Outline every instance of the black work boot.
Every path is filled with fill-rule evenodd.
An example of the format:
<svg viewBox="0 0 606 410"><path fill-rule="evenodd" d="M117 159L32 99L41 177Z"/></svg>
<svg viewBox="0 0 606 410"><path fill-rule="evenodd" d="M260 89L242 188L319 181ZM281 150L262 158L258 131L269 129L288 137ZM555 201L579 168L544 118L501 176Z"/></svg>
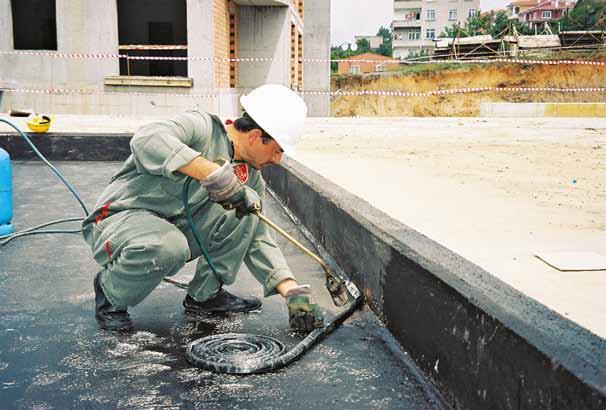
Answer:
<svg viewBox="0 0 606 410"><path fill-rule="evenodd" d="M262 303L257 297L243 298L234 295L221 288L213 297L203 302L197 302L188 294L184 300L183 305L186 312L193 313L230 313L247 312L260 309Z"/></svg>
<svg viewBox="0 0 606 410"><path fill-rule="evenodd" d="M127 311L123 309L117 309L111 304L104 294L100 282L100 276L101 272L98 272L94 279L95 301L95 316L99 326L103 329L117 331L129 331L133 329L133 324Z"/></svg>

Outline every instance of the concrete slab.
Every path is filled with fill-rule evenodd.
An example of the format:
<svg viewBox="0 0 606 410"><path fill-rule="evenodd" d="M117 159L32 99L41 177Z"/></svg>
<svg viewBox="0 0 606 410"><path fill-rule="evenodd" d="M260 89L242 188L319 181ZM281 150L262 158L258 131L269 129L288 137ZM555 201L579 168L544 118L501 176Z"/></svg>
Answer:
<svg viewBox="0 0 606 410"><path fill-rule="evenodd" d="M606 254L604 234L606 227L606 186L604 180L606 165L606 120L599 118L577 119L481 118L340 118L318 120L309 124L304 141L298 151L297 160L396 219L431 238L478 265L518 290L602 337L606 339L606 299L602 296L606 285L606 276L601 272L560 272L534 257L536 252L582 251Z"/></svg>
<svg viewBox="0 0 606 410"><path fill-rule="evenodd" d="M482 102L480 108L480 115L483 117L507 117L511 118L530 117L606 117L606 103L548 103L502 103Z"/></svg>
<svg viewBox="0 0 606 410"><path fill-rule="evenodd" d="M265 299L263 313L225 317L191 317L184 315L180 305L184 292L169 285L162 285L146 300L132 311L136 328L135 333L123 335L98 330L93 315L92 277L97 268L86 245L78 235L41 236L18 239L0 250L0 385L2 408L195 408L298 409L323 408L442 409L434 389L419 376L416 369L389 334L368 310L359 312L342 327L292 366L273 374L246 377L217 375L191 367L183 357L185 345L190 341L209 334L231 332L249 332L273 336L290 346L299 339L288 330L285 305L279 296ZM53 219L80 215L81 211L76 202L42 163L14 162L15 226L20 229ZM56 164L83 197L90 206L120 163L70 162ZM323 287L322 271L315 263L278 238L291 267L302 280L312 284L323 308L330 317L337 312ZM292 234L309 245L274 201L266 201L267 214ZM261 289L244 268L233 291L261 296ZM176 278L185 281L194 273L191 263Z"/></svg>

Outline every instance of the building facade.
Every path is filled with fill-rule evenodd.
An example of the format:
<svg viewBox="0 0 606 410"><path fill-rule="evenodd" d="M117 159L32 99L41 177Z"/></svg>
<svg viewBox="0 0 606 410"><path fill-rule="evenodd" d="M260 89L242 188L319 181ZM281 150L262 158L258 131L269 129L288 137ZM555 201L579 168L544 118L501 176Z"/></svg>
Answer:
<svg viewBox="0 0 606 410"><path fill-rule="evenodd" d="M571 1L571 2L559 0L547 0L549 1L544 1L532 7L518 13L518 19L532 29L536 31L542 30L547 23L560 19L564 14L570 12L574 7L575 3Z"/></svg>
<svg viewBox="0 0 606 410"><path fill-rule="evenodd" d="M507 7L509 11L509 19L519 19L520 14L529 9L538 5L540 0L515 0L510 3Z"/></svg>
<svg viewBox="0 0 606 410"><path fill-rule="evenodd" d="M447 27L457 23L464 25L466 20L479 12L480 0L394 0L394 19L392 23L393 41L393 58L405 58L424 53L432 54L435 47L433 40L439 36Z"/></svg>
<svg viewBox="0 0 606 410"><path fill-rule="evenodd" d="M41 3L33 0L0 0L0 29L4 34L0 39L0 71L1 111L17 108L31 108L39 112L60 113L142 115L165 114L195 108L231 117L240 112L239 96L264 83L279 83L298 91L330 91L330 66L328 61L308 63L304 59L328 59L330 54L329 30L330 22L330 0L154 0L71 1L67 0L48 0L46 8L32 7ZM329 96L309 96L310 115L329 115ZM238 57L247 61L229 61Z"/></svg>

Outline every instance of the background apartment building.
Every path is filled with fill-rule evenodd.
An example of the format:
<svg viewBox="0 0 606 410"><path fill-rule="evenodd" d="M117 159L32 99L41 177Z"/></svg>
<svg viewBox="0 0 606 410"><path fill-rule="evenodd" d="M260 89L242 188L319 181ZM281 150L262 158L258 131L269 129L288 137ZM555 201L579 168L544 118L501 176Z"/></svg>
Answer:
<svg viewBox="0 0 606 410"><path fill-rule="evenodd" d="M432 53L435 46L433 39L437 38L442 33L446 27L458 22L463 25L466 20L479 12L480 0L394 0L394 20L392 24L393 38L393 57L398 58L405 58L421 52Z"/></svg>
<svg viewBox="0 0 606 410"><path fill-rule="evenodd" d="M60 113L144 115L151 114L165 114L195 108L229 116L237 115L240 110L239 96L264 83L279 83L297 90L330 91L330 62L303 62L302 59L328 59L330 51L330 0L83 0L75 2L71 0L0 0L0 51L31 51L47 55L0 54L0 111L6 111L12 108L32 108L39 112ZM311 115L329 115L329 96L306 96ZM50 89L79 90L83 92L40 94L9 91L13 89L46 90ZM192 57L188 60L142 60L135 57ZM62 53L102 55L96 58L61 58ZM229 58L254 59L246 62L230 62ZM129 58L109 58L102 56L125 54Z"/></svg>

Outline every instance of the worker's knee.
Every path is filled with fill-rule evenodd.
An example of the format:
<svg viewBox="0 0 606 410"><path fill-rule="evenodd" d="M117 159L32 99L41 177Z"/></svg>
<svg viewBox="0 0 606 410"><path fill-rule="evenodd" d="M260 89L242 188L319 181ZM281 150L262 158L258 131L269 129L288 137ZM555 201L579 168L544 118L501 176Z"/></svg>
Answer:
<svg viewBox="0 0 606 410"><path fill-rule="evenodd" d="M211 234L210 247L209 252L226 246L231 248L237 243L239 244L246 243L253 235L255 231L258 219L252 215L247 216L242 218L238 218L234 215L222 218Z"/></svg>
<svg viewBox="0 0 606 410"><path fill-rule="evenodd" d="M189 257L190 251L185 236L178 231L171 231L140 243L135 242L128 245L124 251L124 258L131 263L136 263L141 265L144 274L157 274L161 276L170 275L174 274L185 264Z"/></svg>

